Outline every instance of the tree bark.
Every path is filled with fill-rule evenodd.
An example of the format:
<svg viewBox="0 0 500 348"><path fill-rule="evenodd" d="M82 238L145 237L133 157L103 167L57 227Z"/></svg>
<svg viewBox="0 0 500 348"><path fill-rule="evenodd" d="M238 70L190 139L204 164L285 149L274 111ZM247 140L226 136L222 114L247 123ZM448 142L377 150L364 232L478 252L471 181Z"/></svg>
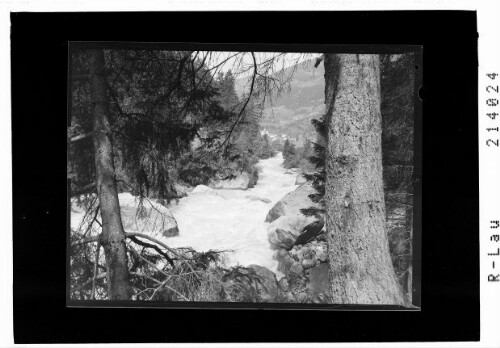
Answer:
<svg viewBox="0 0 500 348"><path fill-rule="evenodd" d="M107 274L108 300L130 300L130 290L126 248L125 241L126 237L122 225L120 209L115 178L115 172L112 148L110 137L109 113L104 72L104 50L89 50L90 74L89 80L91 92L91 98L93 105L93 140L95 152L96 181L100 203L102 222L102 231L100 241L104 249L106 262Z"/></svg>
<svg viewBox="0 0 500 348"><path fill-rule="evenodd" d="M325 186L326 220L328 239L331 293L333 303L350 304L403 304L403 296L395 275L390 256L386 228L386 218L382 176L380 72L378 55L338 54L325 54L325 93L327 134L326 182Z"/></svg>

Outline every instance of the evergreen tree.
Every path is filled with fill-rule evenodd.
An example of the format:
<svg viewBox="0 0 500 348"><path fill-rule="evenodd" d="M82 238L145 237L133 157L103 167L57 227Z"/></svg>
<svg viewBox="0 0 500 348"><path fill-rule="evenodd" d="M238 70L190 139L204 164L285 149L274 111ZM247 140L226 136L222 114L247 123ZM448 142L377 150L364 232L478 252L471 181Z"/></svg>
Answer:
<svg viewBox="0 0 500 348"><path fill-rule="evenodd" d="M119 189L130 191L143 197L150 196L163 199L175 194L173 186L172 170L176 164L176 159L190 149L190 143L204 124L226 122L234 115L222 107L217 87L212 82L211 72L189 52L165 51L74 50L72 54L72 80L71 84L72 108L71 122L68 128L69 138L68 175L72 178L71 187L72 195L97 191L98 204L86 204L87 214L95 216L92 225L100 212L102 229L97 236L87 237L89 231L73 232L72 243L75 247L74 252L85 253L85 258L73 253L72 260L98 259L100 244L103 248L106 260L107 299L125 300L131 297L129 266L125 239L129 238L142 246L146 246L123 231L118 194ZM89 267L89 263L73 262L72 274L84 274L89 271L79 267ZM81 247L92 242L98 242L95 249ZM93 143L86 141L93 138Z"/></svg>
<svg viewBox="0 0 500 348"><path fill-rule="evenodd" d="M265 159L275 156L275 152L270 140L268 134L264 134L262 137L262 148L260 152L260 158Z"/></svg>
<svg viewBox="0 0 500 348"><path fill-rule="evenodd" d="M330 272L331 295L334 303L377 304L403 304L403 299L390 257L386 227L385 205L382 176L381 117L380 75L379 56L366 54L325 54L325 92L327 135L325 198L327 237Z"/></svg>
<svg viewBox="0 0 500 348"><path fill-rule="evenodd" d="M313 154L307 158L315 166L316 171L312 173L308 173L304 174L305 179L311 183L316 192L308 196L312 202L320 204L319 208L315 207L305 208L300 210L305 216L314 216L319 219L323 219L325 211L323 198L325 193L325 162L326 150L325 146L326 138L326 127L325 116L323 116L319 119L312 119L311 121L317 132L317 140L313 145Z"/></svg>
<svg viewBox="0 0 500 348"><path fill-rule="evenodd" d="M290 143L288 139L287 138L283 146L283 157L285 157L289 154L290 148Z"/></svg>

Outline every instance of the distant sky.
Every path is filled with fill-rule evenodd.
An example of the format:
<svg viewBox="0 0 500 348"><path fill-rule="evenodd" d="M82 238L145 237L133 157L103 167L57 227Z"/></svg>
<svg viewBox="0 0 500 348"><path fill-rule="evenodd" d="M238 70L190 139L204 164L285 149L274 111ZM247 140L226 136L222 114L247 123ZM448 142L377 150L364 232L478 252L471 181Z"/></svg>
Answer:
<svg viewBox="0 0 500 348"><path fill-rule="evenodd" d="M221 63L228 58L228 61L221 65L217 70L225 72L231 70L240 76L238 77L251 76L253 69L253 59L250 53L244 52L213 52L210 60L206 62L208 67L213 67ZM291 66L309 59L314 58L320 55L319 53L301 54L303 53L287 53L284 55L280 55L283 53L273 52L255 52L255 56L257 64L260 64L274 57L278 58L276 61L276 66L277 70Z"/></svg>

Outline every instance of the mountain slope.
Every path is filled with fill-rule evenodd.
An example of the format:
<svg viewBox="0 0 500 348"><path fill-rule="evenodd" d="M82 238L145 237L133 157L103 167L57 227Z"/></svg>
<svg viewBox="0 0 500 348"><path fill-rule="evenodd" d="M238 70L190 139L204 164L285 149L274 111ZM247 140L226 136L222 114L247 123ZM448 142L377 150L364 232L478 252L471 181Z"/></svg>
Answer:
<svg viewBox="0 0 500 348"><path fill-rule="evenodd" d="M281 138L288 138L299 145L306 139L314 140L317 135L311 123L311 118L319 118L324 110L324 68L322 63L314 69L315 58L301 63L294 67L285 68L285 75L290 74L295 67L290 85L290 90L284 92L278 97L272 98L272 102L266 104L261 125L269 134L278 136ZM245 88L248 88L247 78L236 79L236 88L238 95L242 95Z"/></svg>

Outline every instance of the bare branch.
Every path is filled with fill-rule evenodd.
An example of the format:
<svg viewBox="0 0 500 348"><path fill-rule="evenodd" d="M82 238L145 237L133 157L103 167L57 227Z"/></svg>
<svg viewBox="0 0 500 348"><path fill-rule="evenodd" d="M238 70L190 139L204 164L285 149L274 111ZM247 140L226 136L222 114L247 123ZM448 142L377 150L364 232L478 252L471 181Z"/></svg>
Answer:
<svg viewBox="0 0 500 348"><path fill-rule="evenodd" d="M161 284L161 282L154 278L146 274L134 272L130 272L131 275L139 277L143 277L148 279L156 283Z"/></svg>
<svg viewBox="0 0 500 348"><path fill-rule="evenodd" d="M72 292L80 291L88 285L91 284L94 278L90 278L85 282L78 286L70 290ZM106 272L102 272L104 273L101 273L96 276L95 275L95 279L102 279L106 277Z"/></svg>
<svg viewBox="0 0 500 348"><path fill-rule="evenodd" d="M178 253L173 249L167 246L167 245L160 241L148 235L142 233L132 232L127 232L125 233L127 238L130 238L135 236L147 239L161 246L176 256L181 260L185 262L191 270L192 271L194 272L194 270L189 262L187 262L188 258Z"/></svg>
<svg viewBox="0 0 500 348"><path fill-rule="evenodd" d="M87 138L91 137L93 134L93 132L88 132L90 133L83 134L73 137L68 140L70 143L74 143Z"/></svg>
<svg viewBox="0 0 500 348"><path fill-rule="evenodd" d="M217 147L215 151L216 151L222 148L229 140L240 120L253 94L254 87L258 69L256 60L254 52L251 52L252 58L253 58L254 72L253 72L251 84L250 89L248 96L237 117L231 128L227 137L226 138L219 147Z"/></svg>
<svg viewBox="0 0 500 348"><path fill-rule="evenodd" d="M154 268L159 272L168 277L169 275L162 270L156 265L142 256L138 251L129 244L130 249L135 255L143 260L149 265Z"/></svg>
<svg viewBox="0 0 500 348"><path fill-rule="evenodd" d="M144 242L140 241L137 237L130 237L131 240L140 245L145 247L152 248L167 259L171 266L174 266L173 260L169 257L169 255L161 250L158 246Z"/></svg>
<svg viewBox="0 0 500 348"><path fill-rule="evenodd" d="M100 238L100 235L95 235L97 236L92 236L85 238L83 238L77 241L75 241L71 243L71 247L90 243L95 242L99 242Z"/></svg>
<svg viewBox="0 0 500 348"><path fill-rule="evenodd" d="M97 272L99 260L100 248L100 242L98 242L96 248L95 256L94 271L94 275L92 283L92 287L91 298L93 301L95 298L95 289L97 276Z"/></svg>
<svg viewBox="0 0 500 348"><path fill-rule="evenodd" d="M88 184L81 188L73 191L71 193L71 197L76 196L80 196L78 195L90 193L96 190L97 186L95 182Z"/></svg>
<svg viewBox="0 0 500 348"><path fill-rule="evenodd" d="M185 259L186 258L180 255L173 249L167 246L167 245L155 238L145 234L136 232L126 232L126 237L131 239L134 237L139 237L147 239L161 246L175 255L181 259Z"/></svg>

